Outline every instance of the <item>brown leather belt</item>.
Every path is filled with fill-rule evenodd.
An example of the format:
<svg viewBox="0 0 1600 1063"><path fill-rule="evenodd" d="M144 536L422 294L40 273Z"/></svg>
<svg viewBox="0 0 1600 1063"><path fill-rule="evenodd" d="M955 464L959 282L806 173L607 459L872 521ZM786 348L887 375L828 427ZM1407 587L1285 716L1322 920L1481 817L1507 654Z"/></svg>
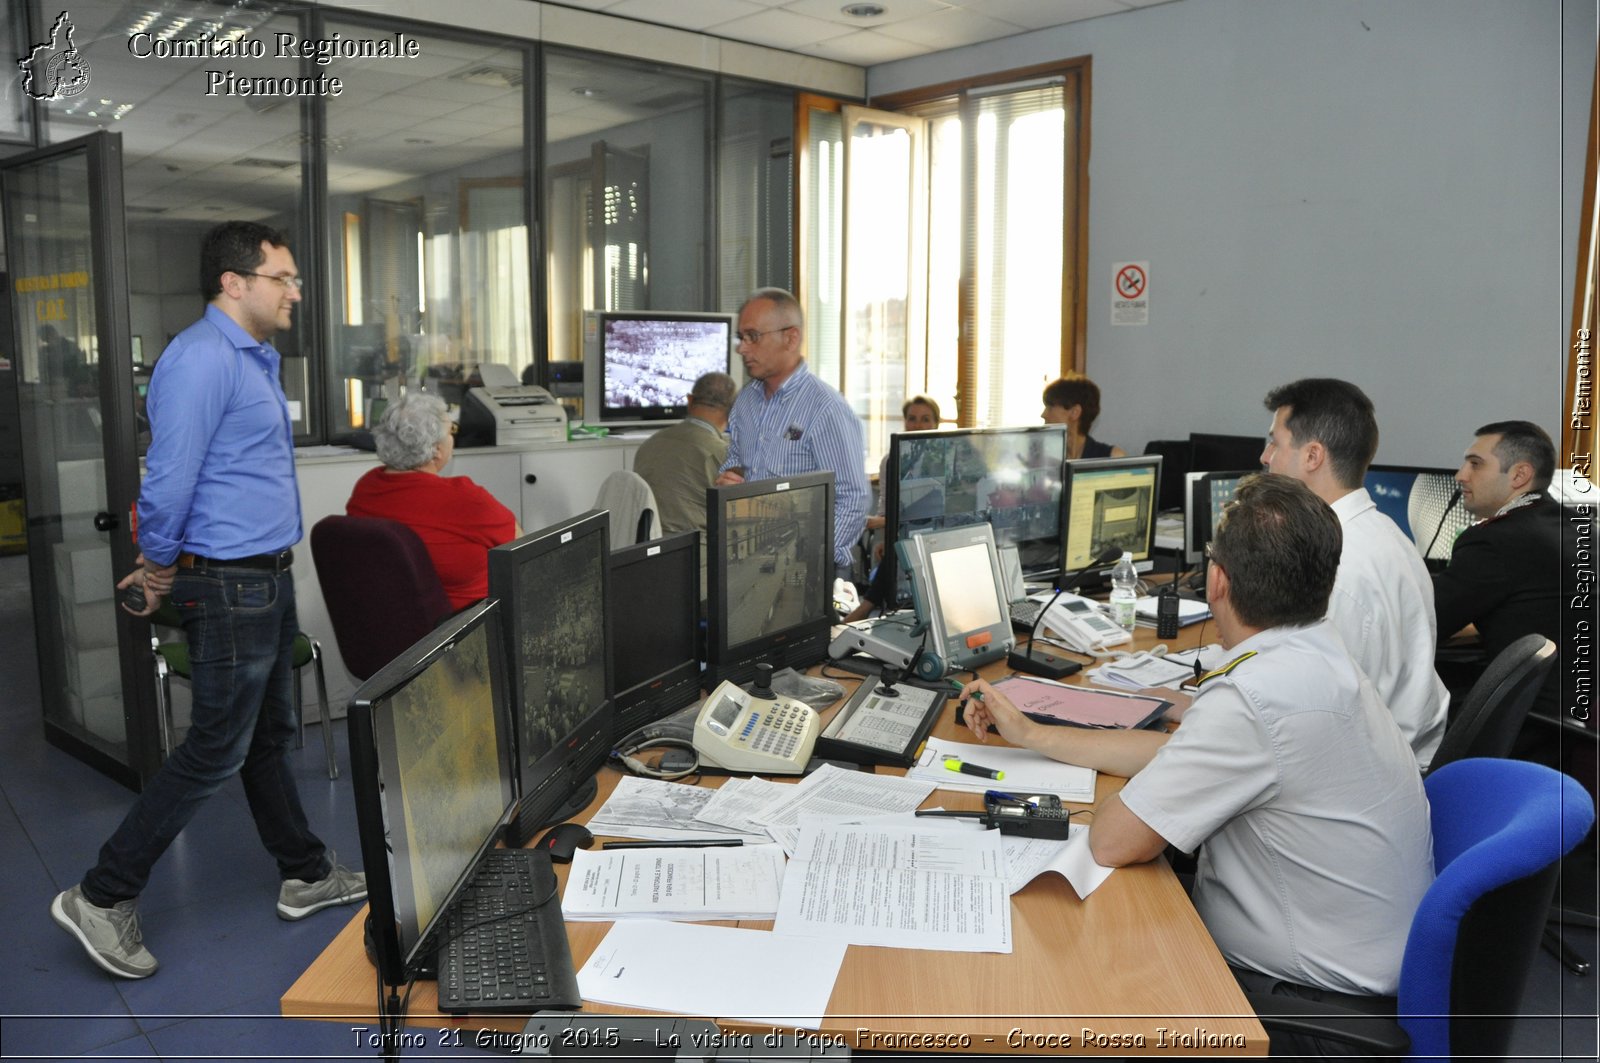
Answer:
<svg viewBox="0 0 1600 1063"><path fill-rule="evenodd" d="M180 554L177 561L177 567L201 570L216 568L238 568L282 573L293 565L293 552L291 548L277 553L255 555L234 559L215 559L189 553Z"/></svg>

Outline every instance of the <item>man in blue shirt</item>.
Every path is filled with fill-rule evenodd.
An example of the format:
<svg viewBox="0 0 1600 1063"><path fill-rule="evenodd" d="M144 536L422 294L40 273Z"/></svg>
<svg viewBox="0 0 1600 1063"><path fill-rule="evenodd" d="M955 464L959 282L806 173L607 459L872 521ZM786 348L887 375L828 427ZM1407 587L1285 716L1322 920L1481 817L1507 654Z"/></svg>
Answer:
<svg viewBox="0 0 1600 1063"><path fill-rule="evenodd" d="M832 471L835 476L834 557L842 575L848 576L853 548L863 532L869 499L865 467L865 445L862 425L840 392L810 373L803 356L804 334L803 312L793 295L779 288L762 288L751 294L742 307L738 318L737 347L751 381L738 395L729 417L730 446L716 485L751 482L816 471Z"/></svg>
<svg viewBox="0 0 1600 1063"><path fill-rule="evenodd" d="M292 647L297 631L290 549L302 535L290 413L279 379L279 354L266 339L289 326L302 284L283 234L258 223L226 222L207 233L201 252L202 293L210 301L203 318L176 336L158 361L147 394L152 433L138 506L141 567L120 581L119 588L143 587L146 616L170 593L190 646L193 712L189 733L146 787L80 884L54 898L52 918L79 941L97 964L112 974L138 979L154 973L158 962L143 945L136 904L154 865L202 803L238 772L262 843L277 862L282 879L277 914L290 920L366 898L365 876L338 866L309 827L286 756L296 729L292 700Z"/></svg>

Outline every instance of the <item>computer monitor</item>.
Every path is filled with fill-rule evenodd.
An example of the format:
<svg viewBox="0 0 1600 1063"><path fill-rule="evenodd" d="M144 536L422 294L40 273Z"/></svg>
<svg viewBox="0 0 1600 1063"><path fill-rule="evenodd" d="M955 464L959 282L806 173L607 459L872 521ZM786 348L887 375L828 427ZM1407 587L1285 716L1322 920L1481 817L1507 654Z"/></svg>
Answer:
<svg viewBox="0 0 1600 1063"><path fill-rule="evenodd" d="M436 943L429 936L469 877L480 855L494 843L515 802L511 763L510 704L503 657L502 607L487 599L451 617L363 684L352 697L348 712L352 789L370 902L369 935L372 954L384 984L398 985L432 970Z"/></svg>
<svg viewBox="0 0 1600 1063"><path fill-rule="evenodd" d="M610 553L609 615L611 621L616 714L615 737L620 738L697 700L700 689L700 640L699 532L689 531Z"/></svg>
<svg viewBox="0 0 1600 1063"><path fill-rule="evenodd" d="M1005 655L1014 644L1006 587L990 525L979 523L914 534L896 544L913 584L918 620L927 626L928 637L922 648L916 674L923 679L939 679L954 670L969 670Z"/></svg>
<svg viewBox="0 0 1600 1063"><path fill-rule="evenodd" d="M1065 531L1061 538L1061 565L1063 572L1076 572L1088 566L1109 547L1132 553L1135 562L1148 569L1153 540L1161 459L1158 454L1115 458L1074 460L1066 462L1063 480L1066 499Z"/></svg>
<svg viewBox="0 0 1600 1063"><path fill-rule="evenodd" d="M894 434L891 438L888 483L884 488L887 539L892 544L919 532L986 523L992 528L997 547L1015 546L1025 580L1045 583L1059 574L1063 507L1062 466L1066 452L1065 427L1060 425L1034 425L1017 427ZM902 578L890 586L898 586L897 600L904 600L910 585ZM893 551L885 551L885 564L894 565Z"/></svg>
<svg viewBox="0 0 1600 1063"><path fill-rule="evenodd" d="M707 690L724 680L742 683L753 677L758 663L801 668L826 658L832 619L834 476L829 471L708 489Z"/></svg>
<svg viewBox="0 0 1600 1063"><path fill-rule="evenodd" d="M1239 481L1246 476L1259 472L1258 467L1246 470L1198 472L1187 473L1185 492L1184 552L1186 565L1197 565L1203 558L1205 545L1213 539L1224 508L1233 498Z"/></svg>
<svg viewBox="0 0 1600 1063"><path fill-rule="evenodd" d="M1469 527L1473 518L1456 496L1455 470L1391 465L1374 465L1369 467L1363 484L1379 510L1389 516L1416 545L1425 562L1434 569L1448 564L1456 538Z"/></svg>
<svg viewBox="0 0 1600 1063"><path fill-rule="evenodd" d="M504 602L518 794L516 813L507 829L507 845L523 846L545 825L566 819L589 803L595 792L594 777L608 756L614 720L611 636L607 615L609 513L598 509L522 537L489 551L489 595Z"/></svg>
<svg viewBox="0 0 1600 1063"><path fill-rule="evenodd" d="M728 372L733 349L735 317L723 313L610 311L599 314L600 416L600 422L680 419L686 414L686 400L696 379L708 372Z"/></svg>
<svg viewBox="0 0 1600 1063"><path fill-rule="evenodd" d="M1264 435L1247 436L1204 433L1191 433L1189 471L1198 472L1249 469L1259 472L1261 455L1264 449Z"/></svg>

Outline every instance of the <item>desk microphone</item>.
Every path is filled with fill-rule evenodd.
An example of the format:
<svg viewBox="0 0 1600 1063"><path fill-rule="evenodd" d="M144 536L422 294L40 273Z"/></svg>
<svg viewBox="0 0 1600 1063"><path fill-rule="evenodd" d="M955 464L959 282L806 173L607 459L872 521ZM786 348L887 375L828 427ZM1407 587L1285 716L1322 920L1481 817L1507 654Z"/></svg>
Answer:
<svg viewBox="0 0 1600 1063"><path fill-rule="evenodd" d="M1444 527L1446 519L1459 502L1462 496L1462 488L1459 484L1453 492L1446 508L1442 514L1435 532L1426 549L1421 553L1425 562L1431 553L1432 549Z"/></svg>
<svg viewBox="0 0 1600 1063"><path fill-rule="evenodd" d="M1052 679L1060 679L1078 672L1084 666L1080 663L1037 647L1037 634L1045 616L1060 597L1080 584L1087 574L1096 569L1112 563L1121 558L1121 547L1108 546L1092 561L1078 570L1070 579L1064 582L1046 606L1039 613L1029 631L1029 644L1025 653L1014 650L1008 655L1008 666L1014 671L1041 676Z"/></svg>

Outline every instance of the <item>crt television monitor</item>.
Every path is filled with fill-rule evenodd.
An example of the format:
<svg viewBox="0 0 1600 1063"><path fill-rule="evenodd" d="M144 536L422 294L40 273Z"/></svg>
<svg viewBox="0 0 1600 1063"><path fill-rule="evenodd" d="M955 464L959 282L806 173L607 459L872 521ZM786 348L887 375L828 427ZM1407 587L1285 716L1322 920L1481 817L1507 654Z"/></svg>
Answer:
<svg viewBox="0 0 1600 1063"><path fill-rule="evenodd" d="M385 984L398 985L433 969L431 933L469 877L481 853L493 845L514 804L508 687L504 667L501 604L487 599L451 617L364 683L352 697L348 715L352 787L370 903L368 932L377 969Z"/></svg>
<svg viewBox="0 0 1600 1063"><path fill-rule="evenodd" d="M1061 565L1064 572L1075 572L1090 565L1108 546L1130 552L1143 569L1148 569L1153 540L1161 460L1157 454L1116 458L1071 460L1065 464L1066 528L1061 540Z"/></svg>
<svg viewBox="0 0 1600 1063"><path fill-rule="evenodd" d="M1196 565L1203 559L1205 545L1213 539L1224 508L1233 498L1240 480L1259 471L1256 467L1248 470L1193 472L1186 475L1185 508L1185 564Z"/></svg>
<svg viewBox="0 0 1600 1063"><path fill-rule="evenodd" d="M718 313L605 312L599 318L600 388L600 421L679 420L686 414L686 400L696 380L707 372L728 372L733 349L735 322L733 315Z"/></svg>
<svg viewBox="0 0 1600 1063"><path fill-rule="evenodd" d="M1391 465L1374 465L1369 467L1363 484L1379 510L1389 516L1414 543L1429 568L1439 568L1448 564L1456 538L1469 527L1473 519L1456 494L1455 470Z"/></svg>
<svg viewBox="0 0 1600 1063"><path fill-rule="evenodd" d="M991 527L997 547L1015 546L1025 581L1046 582L1060 573L1060 542L1063 514L1062 470L1066 452L1065 427L1056 424L1018 427L893 434L891 441L888 484L885 488L886 535L891 543L903 540L917 533L985 523ZM897 581L901 599L908 586L902 578ZM893 551L885 551L886 564L894 564Z"/></svg>
<svg viewBox="0 0 1600 1063"><path fill-rule="evenodd" d="M707 689L725 680L741 683L753 678L757 663L803 668L826 657L832 618L834 475L826 471L707 489L708 540Z"/></svg>
<svg viewBox="0 0 1600 1063"><path fill-rule="evenodd" d="M594 510L491 549L489 556L489 592L505 604L507 656L516 751L517 809L507 833L508 845L522 846L542 827L569 817L589 803L595 791L594 777L608 756L614 721L611 639L607 613L609 513Z"/></svg>
<svg viewBox="0 0 1600 1063"><path fill-rule="evenodd" d="M690 531L617 550L610 554L609 616L611 621L616 714L615 734L618 738L694 702L699 697L700 563L699 532Z"/></svg>

